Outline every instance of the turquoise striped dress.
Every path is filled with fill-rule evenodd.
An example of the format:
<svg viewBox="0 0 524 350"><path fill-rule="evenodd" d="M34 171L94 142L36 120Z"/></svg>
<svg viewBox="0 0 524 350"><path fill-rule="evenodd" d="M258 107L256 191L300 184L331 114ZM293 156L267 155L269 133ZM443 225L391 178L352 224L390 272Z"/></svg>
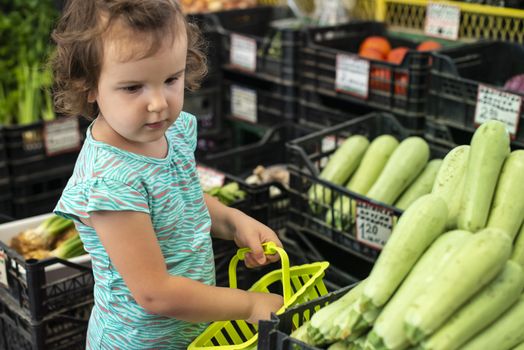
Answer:
<svg viewBox="0 0 524 350"><path fill-rule="evenodd" d="M206 324L191 323L150 313L137 304L123 280L106 253L94 229L81 223L78 218L87 218L92 211L109 210L113 211L128 210L148 213L151 217L155 232L170 275L184 276L211 285L215 283L214 261L210 233L211 221L203 196L195 166L194 151L196 147L196 118L183 112L166 133L169 146L168 154L165 159L152 158L124 151L92 138L90 126L73 173L54 211L57 214L74 220L86 250L90 254L95 280L94 294L95 304L90 318L87 339L87 349L186 349L189 343L204 330Z"/></svg>

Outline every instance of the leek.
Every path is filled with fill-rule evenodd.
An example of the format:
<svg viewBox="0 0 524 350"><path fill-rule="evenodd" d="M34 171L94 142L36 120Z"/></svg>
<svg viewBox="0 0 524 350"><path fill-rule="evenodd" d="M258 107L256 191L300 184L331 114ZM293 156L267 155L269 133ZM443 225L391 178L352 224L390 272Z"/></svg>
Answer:
<svg viewBox="0 0 524 350"><path fill-rule="evenodd" d="M82 255L87 253L84 249L83 244L78 233L77 233L65 241L51 252L51 255L60 258L64 259L68 259Z"/></svg>
<svg viewBox="0 0 524 350"><path fill-rule="evenodd" d="M54 215L53 215L41 223L38 227L24 231L20 239L26 251L38 249L49 249L59 236L67 229L73 227L74 223L70 220Z"/></svg>

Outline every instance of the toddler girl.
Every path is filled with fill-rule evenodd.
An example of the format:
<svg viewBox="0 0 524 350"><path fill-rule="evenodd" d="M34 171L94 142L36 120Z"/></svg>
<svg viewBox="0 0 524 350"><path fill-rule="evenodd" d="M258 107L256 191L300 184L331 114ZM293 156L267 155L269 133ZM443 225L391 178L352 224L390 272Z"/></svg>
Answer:
<svg viewBox="0 0 524 350"><path fill-rule="evenodd" d="M216 287L211 236L235 241L238 246L253 249L245 259L247 266L260 266L279 258L263 254L261 243L269 241L282 245L271 229L237 210L226 207L211 197L203 194L195 167L196 127L195 116L182 112L184 88L196 88L206 71L204 58L199 48L201 41L195 28L187 22L175 0L73 0L68 3L53 35L58 48L52 62L55 77L56 107L66 115L83 115L93 120L73 173L55 209L55 213L74 220L86 250L90 254L95 281L94 293L95 303L90 319L87 340L87 349L184 349L206 326L208 321L242 319L254 323L267 318L283 304L279 295Z"/></svg>

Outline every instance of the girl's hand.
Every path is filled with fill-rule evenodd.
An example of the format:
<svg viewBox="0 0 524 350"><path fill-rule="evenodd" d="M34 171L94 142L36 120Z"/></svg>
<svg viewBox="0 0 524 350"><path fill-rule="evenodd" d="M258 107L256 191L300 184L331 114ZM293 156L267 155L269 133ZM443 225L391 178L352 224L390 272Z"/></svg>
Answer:
<svg viewBox="0 0 524 350"><path fill-rule="evenodd" d="M247 247L251 249L251 252L245 255L245 265L248 267L253 267L262 266L272 262L277 262L280 258L278 254L270 255L264 255L262 244L266 242L274 242L277 246L282 247L282 244L273 230L265 225L243 213L239 211L234 214L233 223L234 229L233 238L237 246L241 248Z"/></svg>
<svg viewBox="0 0 524 350"><path fill-rule="evenodd" d="M276 312L281 308L283 304L283 300L282 296L275 294L270 293L250 292L251 302L252 307L251 308L250 315L246 321L253 324L257 324L259 320L269 320L270 318L271 312Z"/></svg>

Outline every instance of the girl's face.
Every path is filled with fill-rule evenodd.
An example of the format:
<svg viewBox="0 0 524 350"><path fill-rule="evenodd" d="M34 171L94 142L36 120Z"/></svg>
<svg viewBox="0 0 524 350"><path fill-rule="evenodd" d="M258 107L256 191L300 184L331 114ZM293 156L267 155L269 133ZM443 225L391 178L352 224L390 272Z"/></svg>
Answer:
<svg viewBox="0 0 524 350"><path fill-rule="evenodd" d="M115 28L116 34L105 39L104 46L104 57L97 89L89 94L90 101L96 101L99 107L103 140L109 143L120 144L124 142L136 146L143 144L153 144L164 137L164 133L175 121L181 112L184 96L184 73L186 65L187 39L185 31L177 33L174 41L166 39L155 53L144 58L129 58L142 50L148 50L148 40L152 39L147 35L136 35L123 28Z"/></svg>

